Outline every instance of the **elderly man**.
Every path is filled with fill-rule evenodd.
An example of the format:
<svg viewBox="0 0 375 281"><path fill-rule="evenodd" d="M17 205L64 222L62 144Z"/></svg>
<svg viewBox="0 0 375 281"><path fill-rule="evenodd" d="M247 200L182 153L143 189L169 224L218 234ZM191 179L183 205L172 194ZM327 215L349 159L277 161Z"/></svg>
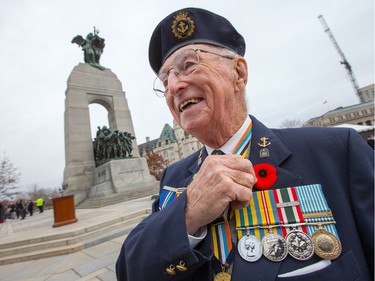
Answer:
<svg viewBox="0 0 375 281"><path fill-rule="evenodd" d="M160 181L160 195L153 205L153 213L138 225L125 240L116 265L117 280L141 281L170 280L230 280L234 281L251 280L372 280L373 270L374 197L373 156L372 150L355 131L344 129L310 128L270 130L248 113L245 98L245 88L248 77L244 39L226 19L209 11L195 8L187 8L172 13L159 23L152 35L149 48L150 65L157 75L153 89L160 96L164 96L174 118L183 129L198 138L205 146L199 151L167 168Z"/></svg>

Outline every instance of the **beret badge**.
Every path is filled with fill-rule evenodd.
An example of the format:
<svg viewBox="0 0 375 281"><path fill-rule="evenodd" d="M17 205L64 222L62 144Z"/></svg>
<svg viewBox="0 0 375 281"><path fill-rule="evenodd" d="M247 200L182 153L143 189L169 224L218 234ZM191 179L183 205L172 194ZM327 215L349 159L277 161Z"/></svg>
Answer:
<svg viewBox="0 0 375 281"><path fill-rule="evenodd" d="M195 30L195 23L189 16L187 12L179 12L174 17L174 19L171 27L173 35L178 39L185 39L190 37L194 34Z"/></svg>

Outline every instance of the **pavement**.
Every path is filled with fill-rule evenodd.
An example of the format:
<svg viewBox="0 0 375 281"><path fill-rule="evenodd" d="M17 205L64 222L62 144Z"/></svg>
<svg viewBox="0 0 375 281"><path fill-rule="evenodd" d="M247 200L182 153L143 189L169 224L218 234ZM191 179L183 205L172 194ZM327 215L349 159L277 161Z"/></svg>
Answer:
<svg viewBox="0 0 375 281"><path fill-rule="evenodd" d="M116 280L115 271L114 267L122 244L127 234L124 234L113 239L91 243L89 247L86 247L73 253L54 256L7 264L0 266L0 281L83 281L89 280L92 281L109 281ZM150 210L152 203L151 196L145 197L100 208L90 209L76 209L75 211L78 222L58 227L53 227L54 221L54 217L53 210L46 210L40 214L36 211L33 216L27 216L24 221L19 219L9 220L0 225L0 245L13 244L23 242L31 241L37 237L41 238L72 233L77 233L102 224L106 221L112 220L122 216L138 212L141 210Z"/></svg>

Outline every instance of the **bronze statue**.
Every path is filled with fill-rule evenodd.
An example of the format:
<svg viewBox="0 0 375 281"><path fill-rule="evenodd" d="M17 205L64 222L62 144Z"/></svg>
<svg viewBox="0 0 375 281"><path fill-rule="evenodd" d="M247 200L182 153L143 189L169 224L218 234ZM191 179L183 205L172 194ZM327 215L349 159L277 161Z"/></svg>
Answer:
<svg viewBox="0 0 375 281"><path fill-rule="evenodd" d="M104 44L105 39L98 36L99 31L94 26L94 33L90 33L86 36L86 40L80 35L75 36L72 40L71 43L75 43L82 47L82 49L84 52L84 62L89 64L101 70L105 70L105 67L101 66L99 60L100 62L100 57L103 52L104 46L105 48L105 42Z"/></svg>
<svg viewBox="0 0 375 281"><path fill-rule="evenodd" d="M127 132L121 132L117 130L113 131L112 129L105 126L104 125L101 129L98 125L98 130L96 134L96 137L93 142L94 155L96 164L98 166L112 159L124 158L128 158L133 157L132 154L133 149L131 141L136 138Z"/></svg>

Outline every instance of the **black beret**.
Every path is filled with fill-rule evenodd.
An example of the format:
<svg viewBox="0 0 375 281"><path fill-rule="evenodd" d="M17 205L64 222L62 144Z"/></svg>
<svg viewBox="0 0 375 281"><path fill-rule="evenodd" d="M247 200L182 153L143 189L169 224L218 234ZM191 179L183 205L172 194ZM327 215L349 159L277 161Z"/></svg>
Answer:
<svg viewBox="0 0 375 281"><path fill-rule="evenodd" d="M215 45L229 49L242 56L244 56L246 48L244 38L240 35L229 21L225 18L209 11L197 8L185 8L172 13L162 20L157 26L152 34L149 46L149 58L150 64L155 73L157 73L166 59L176 50L184 46L191 44L203 43Z"/></svg>

